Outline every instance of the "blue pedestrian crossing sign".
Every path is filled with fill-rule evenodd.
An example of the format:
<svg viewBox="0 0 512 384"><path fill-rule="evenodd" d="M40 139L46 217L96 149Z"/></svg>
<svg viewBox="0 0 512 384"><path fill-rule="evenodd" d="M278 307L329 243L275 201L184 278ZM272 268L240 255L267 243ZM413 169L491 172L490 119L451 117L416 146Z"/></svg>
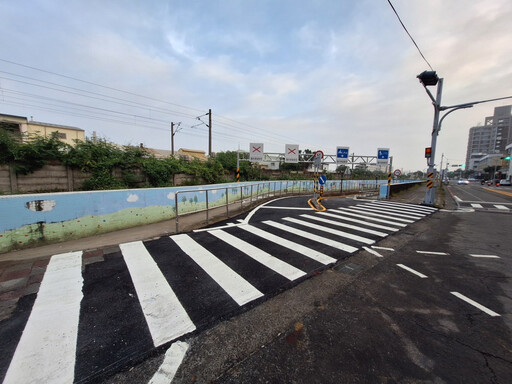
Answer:
<svg viewBox="0 0 512 384"><path fill-rule="evenodd" d="M349 147L337 147L337 151L336 158L337 163L345 163L348 161L349 151Z"/></svg>
<svg viewBox="0 0 512 384"><path fill-rule="evenodd" d="M378 148L377 161L377 163L385 163L387 164L389 157L389 148Z"/></svg>
<svg viewBox="0 0 512 384"><path fill-rule="evenodd" d="M325 185L327 180L327 179L326 175L320 175L318 181L320 185Z"/></svg>

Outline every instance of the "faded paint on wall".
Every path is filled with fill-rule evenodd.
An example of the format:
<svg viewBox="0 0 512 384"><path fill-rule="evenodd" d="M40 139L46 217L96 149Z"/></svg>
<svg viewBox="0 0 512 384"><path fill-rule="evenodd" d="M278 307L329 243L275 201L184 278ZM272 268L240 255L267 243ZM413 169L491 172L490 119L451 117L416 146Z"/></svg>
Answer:
<svg viewBox="0 0 512 384"><path fill-rule="evenodd" d="M42 242L56 242L89 236L135 226L143 225L171 219L175 217L175 200L178 193L180 214L201 210L206 208L206 194L203 189L208 189L208 201L211 208L225 204L227 195L229 203L247 197L252 193L269 193L271 183L233 183L226 184L190 187L180 187L82 192L69 192L6 196L0 196L0 252L7 252L13 249L22 248ZM282 188L284 184L275 186L273 181L273 189ZM239 195L242 186L243 195Z"/></svg>

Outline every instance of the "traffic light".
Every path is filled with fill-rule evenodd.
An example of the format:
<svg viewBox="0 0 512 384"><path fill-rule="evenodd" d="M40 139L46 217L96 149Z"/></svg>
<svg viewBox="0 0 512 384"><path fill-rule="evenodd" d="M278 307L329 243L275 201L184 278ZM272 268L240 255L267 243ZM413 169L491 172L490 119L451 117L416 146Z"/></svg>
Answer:
<svg viewBox="0 0 512 384"><path fill-rule="evenodd" d="M435 71L425 71L420 74L417 77L424 86L433 86L437 84L439 79Z"/></svg>
<svg viewBox="0 0 512 384"><path fill-rule="evenodd" d="M500 158L503 160L507 160L507 161L511 160L511 156L509 155L510 156L502 157Z"/></svg>
<svg viewBox="0 0 512 384"><path fill-rule="evenodd" d="M430 147L426 147L425 150L425 158L430 158L432 154L432 148Z"/></svg>

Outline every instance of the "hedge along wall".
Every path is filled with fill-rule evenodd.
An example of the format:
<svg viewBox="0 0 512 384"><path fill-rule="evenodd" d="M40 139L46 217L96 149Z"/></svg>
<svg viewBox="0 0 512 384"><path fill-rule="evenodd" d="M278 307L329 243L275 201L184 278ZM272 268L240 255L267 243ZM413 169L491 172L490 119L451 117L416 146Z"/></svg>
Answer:
<svg viewBox="0 0 512 384"><path fill-rule="evenodd" d="M289 192L312 188L312 181L274 181L270 182L254 182L236 183L201 186L79 192L69 192L0 196L0 253L45 243L59 242L171 219L175 217L175 195L180 191L204 190L200 192L185 192L178 194L178 205L180 214L204 209L206 205L205 189L209 189L208 195L209 207L224 205L227 199L231 202L245 198L252 193Z"/></svg>

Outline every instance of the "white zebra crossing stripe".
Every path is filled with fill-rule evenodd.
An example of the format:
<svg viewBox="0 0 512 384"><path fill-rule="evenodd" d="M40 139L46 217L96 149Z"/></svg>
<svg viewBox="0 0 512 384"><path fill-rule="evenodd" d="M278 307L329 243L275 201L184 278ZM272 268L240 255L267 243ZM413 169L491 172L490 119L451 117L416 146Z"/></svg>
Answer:
<svg viewBox="0 0 512 384"><path fill-rule="evenodd" d="M317 216L302 214L304 215L299 215L302 217L328 224L350 229L374 235L381 237L385 237L389 234L382 232L349 224L343 223L339 223L341 222L322 218Z"/></svg>
<svg viewBox="0 0 512 384"><path fill-rule="evenodd" d="M299 244L290 241L284 238L275 235L271 233L260 229L251 225L243 225L238 227L239 228L265 239L292 250L312 259L317 261L325 265L331 264L336 262L337 260L327 255L321 253L315 250Z"/></svg>
<svg viewBox="0 0 512 384"><path fill-rule="evenodd" d="M262 293L220 260L210 252L192 239L189 235L181 234L172 236L171 239L190 257L232 297L239 306L243 305L264 295Z"/></svg>
<svg viewBox="0 0 512 384"><path fill-rule="evenodd" d="M482 208L484 207L480 204L474 203L469 204L474 208Z"/></svg>
<svg viewBox="0 0 512 384"><path fill-rule="evenodd" d="M503 210L509 210L509 208L503 205L494 205L495 208Z"/></svg>
<svg viewBox="0 0 512 384"><path fill-rule="evenodd" d="M437 211L437 208L422 206L404 203L390 201L382 202L384 201L379 201L378 203L387 205L391 206L402 207L410 208L416 210L422 211L430 213Z"/></svg>
<svg viewBox="0 0 512 384"><path fill-rule="evenodd" d="M82 291L83 281L81 270L82 264L82 251L56 255L52 257L43 278L29 318L15 352L3 382L5 384L16 383L70 383L74 381L75 360L81 299L83 295Z"/></svg>
<svg viewBox="0 0 512 384"><path fill-rule="evenodd" d="M372 250L372 249L365 246L362 248L364 249L369 253L381 258L383 258L383 256L376 251Z"/></svg>
<svg viewBox="0 0 512 384"><path fill-rule="evenodd" d="M155 262L141 241L120 244L120 248L129 271L138 296L139 301L155 346L159 346L178 337L195 330L196 328Z"/></svg>
<svg viewBox="0 0 512 384"><path fill-rule="evenodd" d="M340 211L339 214L336 214L324 212L316 212L316 214L334 218L341 220L348 221L360 224L374 228L376 228L391 231L398 231L398 229L396 228L382 225L368 222L363 220L359 220L345 215L342 215ZM331 211L334 212L336 211Z"/></svg>
<svg viewBox="0 0 512 384"><path fill-rule="evenodd" d="M387 210L398 212L406 213L412 215L424 217L431 213L430 212L424 211L420 211L415 209L407 208L403 207L391 206L390 205L377 202L373 202L375 203L368 203L365 205L376 207L380 207Z"/></svg>
<svg viewBox="0 0 512 384"><path fill-rule="evenodd" d="M358 205L354 207L349 209L357 211L362 211L371 216L379 217L389 219L395 220L400 222L411 223L412 223L416 220L412 220L396 217L388 213L385 214L375 209L367 208L364 207L360 205Z"/></svg>
<svg viewBox="0 0 512 384"><path fill-rule="evenodd" d="M385 207L378 205L369 204L365 204L363 205L359 205L357 206L365 207L376 210L383 213L389 213L389 214L394 216L413 219L417 220L421 218L426 216L426 214L413 213L411 212L405 211L405 212L400 210L396 208Z"/></svg>
<svg viewBox="0 0 512 384"><path fill-rule="evenodd" d="M251 244L244 241L228 233L221 230L214 230L209 232L211 234L229 244L230 244L249 256L260 263L292 281L293 281L307 274L299 269L275 257Z"/></svg>
<svg viewBox="0 0 512 384"><path fill-rule="evenodd" d="M342 231L329 228L319 225L315 224L289 217L287 217L282 219L291 222L310 228L329 233L338 236L346 238L366 244L374 244L375 241L367 238Z"/></svg>
<svg viewBox="0 0 512 384"><path fill-rule="evenodd" d="M325 244L334 248L342 250L347 252L352 253L358 250L358 248L336 241L320 236L298 229L279 223L271 221L263 221L264 224L268 225L293 234L307 239L313 241L320 243Z"/></svg>
<svg viewBox="0 0 512 384"><path fill-rule="evenodd" d="M360 211L352 210L348 208L339 207L336 211L344 215L346 215L364 219L381 223L398 226L401 227L405 227L408 225L404 223L400 223L389 220L382 219L374 217L367 216L365 212Z"/></svg>
<svg viewBox="0 0 512 384"><path fill-rule="evenodd" d="M189 346L186 342L182 342L178 341L178 342L172 344L165 354L164 360L162 364L154 375L148 383L149 384L168 384L172 383L172 381L180 365L184 358Z"/></svg>

